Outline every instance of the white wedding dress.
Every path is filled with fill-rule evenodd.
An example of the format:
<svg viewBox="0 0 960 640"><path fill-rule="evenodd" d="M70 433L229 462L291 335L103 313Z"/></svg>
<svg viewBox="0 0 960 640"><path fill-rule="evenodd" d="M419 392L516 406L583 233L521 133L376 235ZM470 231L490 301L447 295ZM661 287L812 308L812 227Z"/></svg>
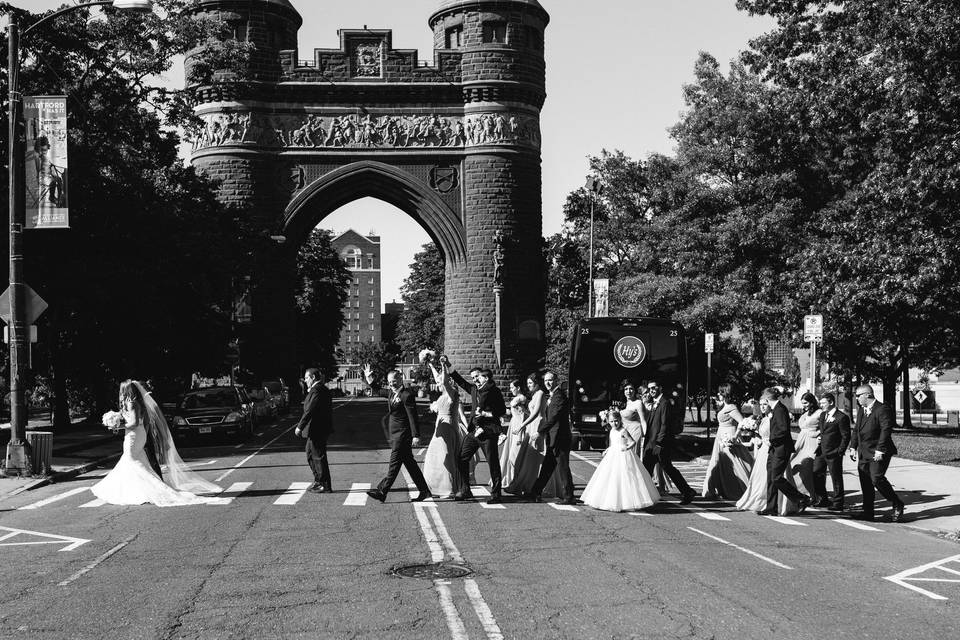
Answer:
<svg viewBox="0 0 960 640"><path fill-rule="evenodd" d="M443 386L443 392L433 406L437 414L435 431L426 451L423 467L423 474L431 493L438 497L451 497L461 489L461 483L457 469L457 462L461 441L461 434L458 426L459 410L459 393L449 380Z"/></svg>
<svg viewBox="0 0 960 640"><path fill-rule="evenodd" d="M169 484L156 475L151 467L144 449L148 436L144 423L136 422L133 412L123 411L127 424L123 445L123 452L115 467L99 482L91 488L93 495L107 503L117 505L137 505L149 503L162 507L204 504L209 502L209 498L201 497L197 493L216 493L221 491L221 487L203 479L197 474L188 470L177 452L165 421L158 427L165 436L164 460L166 467L163 472ZM155 403L141 387L147 408L148 419L164 421Z"/></svg>
<svg viewBox="0 0 960 640"><path fill-rule="evenodd" d="M608 448L604 452L603 457L580 497L583 503L596 509L619 512L643 509L651 506L660 500L660 496L652 480L634 450L635 442L624 429L619 431L611 429Z"/></svg>

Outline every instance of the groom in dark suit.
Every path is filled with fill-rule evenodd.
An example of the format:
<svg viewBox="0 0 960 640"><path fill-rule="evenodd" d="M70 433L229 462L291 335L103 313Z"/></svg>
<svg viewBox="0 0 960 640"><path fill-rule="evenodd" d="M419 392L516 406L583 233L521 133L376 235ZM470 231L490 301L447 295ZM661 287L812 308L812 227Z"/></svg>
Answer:
<svg viewBox="0 0 960 640"><path fill-rule="evenodd" d="M675 437L674 428L676 421L682 419L677 413L678 408L674 407L672 401L663 394L662 388L658 382L652 380L647 386L652 407L647 416L647 428L645 434L641 460L648 473L653 475L655 466L658 462L661 469L671 480L681 493L680 505L690 504L695 494L676 467L672 464L672 455L675 445Z"/></svg>
<svg viewBox="0 0 960 640"><path fill-rule="evenodd" d="M315 481L307 490L317 493L332 493L331 479L327 456L327 441L333 429L332 407L332 397L324 382L323 374L317 368L308 368L304 375L304 382L308 390L303 403L303 413L295 429L295 435L306 438L305 448L308 464L312 471Z"/></svg>
<svg viewBox="0 0 960 640"><path fill-rule="evenodd" d="M501 485L501 472L499 458L498 443L501 430L501 418L507 411L502 393L493 381L493 375L491 369L471 369L475 383L469 383L455 370L450 370L450 376L458 386L472 394L472 412L468 432L463 439L457 460L458 472L465 488L454 496L455 500L462 501L473 497L469 487L469 463L474 454L482 445L487 460L492 484L491 496L486 503L495 504L502 502Z"/></svg>
<svg viewBox="0 0 960 640"><path fill-rule="evenodd" d="M863 510L858 519L872 521L874 517L875 488L892 504L893 510L891 516L892 522L901 522L905 505L893 489L885 475L891 459L898 451L892 440L892 432L895 424L893 412L889 407L875 399L873 388L869 385L860 385L855 393L859 408L856 421L856 427L853 431L850 446L851 459L858 461L858 471L863 497Z"/></svg>
<svg viewBox="0 0 960 640"><path fill-rule="evenodd" d="M791 420L789 411L780 400L781 394L779 389L772 387L764 390L761 396L761 404L766 403L770 409L770 445L767 462L767 495L766 508L757 512L761 515L777 515L779 511L777 505L779 492L798 505L798 512L802 513L811 503L810 499L802 494L784 476L795 448L791 430Z"/></svg>
<svg viewBox="0 0 960 640"><path fill-rule="evenodd" d="M572 440L569 419L569 402L558 381L555 373L551 370L546 370L543 375L544 386L549 394L545 419L540 424L537 435L529 444L534 448L539 437L547 437L545 455L538 477L530 491L528 498L536 502L540 501L542 491L556 468L561 484L561 497L558 504L577 505L574 495L574 486L569 464L569 459Z"/></svg>
<svg viewBox="0 0 960 640"><path fill-rule="evenodd" d="M387 374L387 384L389 392L386 425L391 448L391 453L388 472L375 489L365 492L371 497L381 502L385 502L387 494L400 472L401 467L405 468L419 491L419 495L410 501L417 502L425 500L432 495L421 471L415 460L412 447L421 445L415 397L408 389L404 388L401 371L393 370ZM372 384L374 380L373 370L368 365L364 371L368 383Z"/></svg>
<svg viewBox="0 0 960 640"><path fill-rule="evenodd" d="M813 467L815 493L818 497L817 507L826 507L831 511L842 511L844 502L843 467L843 457L851 437L850 417L838 409L833 393L825 393L819 400L821 411L819 422L820 441ZM829 471L833 487L833 498L828 500L826 489L826 476Z"/></svg>

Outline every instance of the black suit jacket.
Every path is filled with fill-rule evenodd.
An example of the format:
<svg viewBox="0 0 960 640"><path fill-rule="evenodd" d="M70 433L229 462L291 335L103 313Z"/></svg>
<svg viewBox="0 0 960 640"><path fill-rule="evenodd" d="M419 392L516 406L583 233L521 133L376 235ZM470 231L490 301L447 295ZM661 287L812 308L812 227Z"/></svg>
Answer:
<svg viewBox="0 0 960 640"><path fill-rule="evenodd" d="M892 440L892 434L895 422L892 410L883 403L875 402L871 409L871 413L867 416L862 406L858 412L856 422L856 429L852 432L851 447L857 450L858 455L861 460L872 459L876 451L880 451L888 455L896 455L898 452Z"/></svg>
<svg viewBox="0 0 960 640"><path fill-rule="evenodd" d="M841 457L848 447L851 437L851 425L849 416L839 410L835 410L831 420L827 422L825 413L821 413L819 421L819 428L821 436L820 449L822 455L828 458Z"/></svg>
<svg viewBox="0 0 960 640"><path fill-rule="evenodd" d="M388 389L388 412L385 418L386 431L391 442L405 438L420 437L420 433L417 413L415 396L410 390L405 388L401 389L394 400L395 395L393 389Z"/></svg>
<svg viewBox="0 0 960 640"><path fill-rule="evenodd" d="M647 427L645 431L643 453L651 451L657 446L662 447L669 446L674 437L670 430L673 423L673 405L670 399L665 395L661 395L658 404L646 413Z"/></svg>
<svg viewBox="0 0 960 640"><path fill-rule="evenodd" d="M471 428L481 427L483 431L479 439L486 439L499 436L501 428L501 418L507 411L505 402L501 391L491 380L481 388L467 381L456 371L451 371L450 375L456 384L471 394L473 401L471 420ZM477 415L480 411L492 413L492 417L482 416Z"/></svg>
<svg viewBox="0 0 960 640"><path fill-rule="evenodd" d="M325 441L333 430L332 417L332 397L325 385L317 383L309 391L303 402L303 413L297 425L301 430L303 437L307 437L316 442Z"/></svg>
<svg viewBox="0 0 960 640"><path fill-rule="evenodd" d="M548 399L545 418L541 423L538 429L538 433L547 437L547 446L552 448L566 451L570 449L572 440L569 417L569 402L566 394L558 386Z"/></svg>
<svg viewBox="0 0 960 640"><path fill-rule="evenodd" d="M777 401L773 409L770 424L770 441L772 447L784 446L787 454L795 452L794 441L791 432L791 420L789 411L782 402Z"/></svg>

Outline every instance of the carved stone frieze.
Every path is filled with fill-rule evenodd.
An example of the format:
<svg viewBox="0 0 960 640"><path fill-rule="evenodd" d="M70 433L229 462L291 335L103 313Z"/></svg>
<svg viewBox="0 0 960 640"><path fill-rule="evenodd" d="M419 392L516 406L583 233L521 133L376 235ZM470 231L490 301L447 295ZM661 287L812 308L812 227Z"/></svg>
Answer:
<svg viewBox="0 0 960 640"><path fill-rule="evenodd" d="M382 64L383 40L354 41L351 46L352 50L352 74L355 77L368 78L376 78L382 76Z"/></svg>
<svg viewBox="0 0 960 640"><path fill-rule="evenodd" d="M541 141L539 121L535 116L505 112L473 113L465 117L455 117L434 114L380 115L350 113L332 116L263 114L254 112L207 113L199 117L205 122L192 132L193 150L234 145L282 148L369 148L392 149L428 147L454 147L465 148L488 145L504 145L540 148Z"/></svg>

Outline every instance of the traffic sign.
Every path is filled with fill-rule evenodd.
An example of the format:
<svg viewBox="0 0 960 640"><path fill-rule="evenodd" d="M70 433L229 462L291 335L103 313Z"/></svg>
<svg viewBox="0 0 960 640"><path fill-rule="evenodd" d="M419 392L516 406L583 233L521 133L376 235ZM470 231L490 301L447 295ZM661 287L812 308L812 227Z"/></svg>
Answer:
<svg viewBox="0 0 960 640"><path fill-rule="evenodd" d="M705 333L705 353L714 353L714 345L715 333Z"/></svg>
<svg viewBox="0 0 960 640"><path fill-rule="evenodd" d="M822 342L823 338L823 316L818 314L804 316L804 340L807 342Z"/></svg>
<svg viewBox="0 0 960 640"><path fill-rule="evenodd" d="M23 285L26 299L25 301L26 319L27 324L32 324L38 319L47 308L48 304L28 285ZM10 288L8 287L0 297L0 318L7 324L11 324L10 307Z"/></svg>

